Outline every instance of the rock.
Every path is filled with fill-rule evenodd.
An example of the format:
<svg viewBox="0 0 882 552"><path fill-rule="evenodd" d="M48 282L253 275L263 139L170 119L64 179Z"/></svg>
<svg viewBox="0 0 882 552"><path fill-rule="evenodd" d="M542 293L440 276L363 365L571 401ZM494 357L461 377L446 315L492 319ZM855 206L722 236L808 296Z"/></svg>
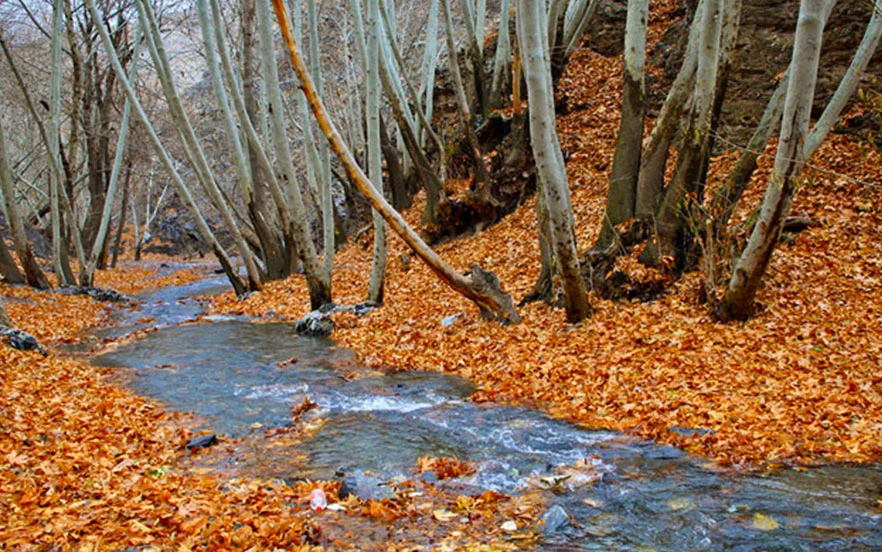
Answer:
<svg viewBox="0 0 882 552"><path fill-rule="evenodd" d="M570 525L570 517L564 508L557 504L550 507L541 517L543 523L542 530L543 534L547 535L556 533Z"/></svg>
<svg viewBox="0 0 882 552"><path fill-rule="evenodd" d="M197 436L190 439L186 445L187 449L194 451L198 449L210 447L217 444L218 440L216 434L212 433L207 435Z"/></svg>
<svg viewBox="0 0 882 552"><path fill-rule="evenodd" d="M371 312L376 309L381 305L373 301L368 300L361 303L356 304L353 308L354 313L358 316L363 316Z"/></svg>
<svg viewBox="0 0 882 552"><path fill-rule="evenodd" d="M677 426L673 426L668 428L669 431L685 437L698 437L710 434L712 435L715 433L712 430L703 428L690 428Z"/></svg>
<svg viewBox="0 0 882 552"><path fill-rule="evenodd" d="M681 450L675 447L666 445L664 446L653 446L647 449L644 454L644 458L655 460L662 460L677 459L682 457L686 454Z"/></svg>
<svg viewBox="0 0 882 552"><path fill-rule="evenodd" d="M38 342L36 338L24 331L0 325L0 336L6 337L6 343L15 349L27 351L35 350L39 352L44 356L48 354L45 348Z"/></svg>
<svg viewBox="0 0 882 552"><path fill-rule="evenodd" d="M129 298L113 290L100 288L76 286L68 286L58 290L59 293L67 295L87 295L98 301L104 302L127 303L131 301Z"/></svg>
<svg viewBox="0 0 882 552"><path fill-rule="evenodd" d="M308 314L303 318L296 321L295 326L295 330L298 335L318 337L325 337L331 335L335 327L334 323L330 316L326 313L314 311Z"/></svg>
<svg viewBox="0 0 882 552"><path fill-rule="evenodd" d="M339 493L341 500L346 496L354 495L363 500L379 500L395 497L395 493L385 480L376 477L364 475L352 475L344 478Z"/></svg>

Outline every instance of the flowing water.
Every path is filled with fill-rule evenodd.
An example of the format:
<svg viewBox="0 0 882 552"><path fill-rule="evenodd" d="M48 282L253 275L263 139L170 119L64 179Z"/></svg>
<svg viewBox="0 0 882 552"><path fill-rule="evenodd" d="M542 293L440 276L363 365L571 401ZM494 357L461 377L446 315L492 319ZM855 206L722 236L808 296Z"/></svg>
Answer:
<svg viewBox="0 0 882 552"><path fill-rule="evenodd" d="M118 323L101 337L115 337L150 325L160 329L100 357L95 362L120 369L135 392L164 401L173 410L195 412L211 431L235 437L263 435L266 430L291 424L291 409L307 397L319 406L304 418L316 422L316 432L301 443L228 459L229 464L258 477L330 479L344 472L361 495L383 496L383 482L404 475L411 478L419 456L456 456L479 466L475 474L444 483L475 492L491 489L510 494L537 484L554 487L553 501L572 517L572 522L545 534L541 548L556 550L882 550L882 513L875 504L882 491L881 467L828 466L803 470L779 470L767 475L726 473L668 446L639 441L608 431L591 431L553 419L531 408L469 403L471 384L457 377L433 373L376 371L358 365L351 354L325 339L298 337L289 324L221 317L194 322L203 306L189 297L223 290L222 280L210 279L144 296L140 311L119 313ZM579 461L585 468L571 469Z"/></svg>

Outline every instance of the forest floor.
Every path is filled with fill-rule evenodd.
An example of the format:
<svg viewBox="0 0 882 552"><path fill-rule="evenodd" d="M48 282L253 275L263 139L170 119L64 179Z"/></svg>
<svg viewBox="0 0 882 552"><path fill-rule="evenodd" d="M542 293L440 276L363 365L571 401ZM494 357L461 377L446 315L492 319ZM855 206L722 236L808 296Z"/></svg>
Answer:
<svg viewBox="0 0 882 552"><path fill-rule="evenodd" d="M112 369L93 366L82 356L64 347L79 343L87 331L104 325L113 307L88 298L0 284L6 308L16 327L32 334L50 350L48 356L0 345L0 548L14 550L139 550L143 552L246 549L287 550L415 550L431 544L442 550L480 549L501 550L528 548L537 537L536 524L544 502L536 492L513 497L490 491L471 497L421 481L401 482L395 497L380 500L338 499L339 482L286 482L227 476L206 468L198 459L208 451L189 451L185 445L192 436L193 416L170 412L154 401L135 395L121 386ZM187 282L210 275L214 266L194 267L158 277L159 260L98 273L96 285L128 294ZM414 471L432 470L442 479L459 474L470 466L441 459L424 458ZM310 493L317 488L325 489L329 504L341 505L342 510L315 512L309 506Z"/></svg>

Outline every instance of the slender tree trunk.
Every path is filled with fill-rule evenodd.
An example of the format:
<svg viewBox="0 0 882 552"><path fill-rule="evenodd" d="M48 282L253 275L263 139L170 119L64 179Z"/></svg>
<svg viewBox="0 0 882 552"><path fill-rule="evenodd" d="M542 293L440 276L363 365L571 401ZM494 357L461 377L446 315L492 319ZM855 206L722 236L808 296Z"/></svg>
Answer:
<svg viewBox="0 0 882 552"><path fill-rule="evenodd" d="M752 315L755 309L755 296L761 284L791 205L798 183L798 179L806 161L806 142L819 61L824 19L824 0L802 0L793 49L792 73L788 86L775 164L759 217L746 248L737 262L723 300L717 309L717 314L721 320L743 320Z"/></svg>
<svg viewBox="0 0 882 552"><path fill-rule="evenodd" d="M124 87L128 99L132 102L132 106L144 126L156 153L172 182L178 195L184 202L194 219L195 225L201 236L214 252L222 266L236 293L241 294L245 292L246 288L227 254L214 235L201 213L186 184L176 170L173 162L163 146L138 98L132 83L128 81L125 71L118 58L109 35L103 25L98 25L97 29L106 51L109 60ZM85 0L93 19L101 21L101 17L95 5L95 0Z"/></svg>
<svg viewBox="0 0 882 552"><path fill-rule="evenodd" d="M595 249L604 250L615 241L616 233L615 226L634 217L635 211L638 179L640 168L644 126L646 97L644 72L649 0L629 0L628 6L625 37L622 105L621 116L612 170L610 177L605 219Z"/></svg>
<svg viewBox="0 0 882 552"><path fill-rule="evenodd" d="M63 180L59 149L60 145L61 75L62 69L61 44L62 30L64 23L63 0L54 0L51 48L50 99L50 112L47 127L47 138L51 169L50 174L50 197L52 228L53 258L56 274L60 285L65 286L73 284L65 270L65 265L63 257L63 250L66 246L62 230L60 191Z"/></svg>
<svg viewBox="0 0 882 552"><path fill-rule="evenodd" d="M8 161L8 154L5 142L5 131L0 120L0 188L2 192L10 230L17 255L22 266L28 285L40 289L47 289L51 287L46 277L37 263L26 235L25 225L16 199L14 181ZM4 270L4 275L8 272Z"/></svg>
<svg viewBox="0 0 882 552"><path fill-rule="evenodd" d="M86 262L85 267L81 267L80 284L92 287L95 271L106 247L104 247L109 229L113 205L118 186L120 173L127 147L127 143L132 107L130 99L126 99L118 135L117 146L110 174L109 182L103 197L103 203L97 226L92 242L92 247ZM134 48L128 80L134 85L137 72L137 66L140 55L140 45L142 34L142 28L139 22L134 42ZM120 219L124 220L124 211ZM110 93L109 88L106 93Z"/></svg>
<svg viewBox="0 0 882 552"><path fill-rule="evenodd" d="M256 2L264 75L267 85L270 109L270 123L277 161L279 165L279 180L288 194L288 202L291 208L292 220L292 229L291 233L303 264L304 274L309 291L311 307L315 309L332 302L331 282L324 278L310 230L305 206L289 150L284 119L285 110L283 106L280 88L278 70L272 38L271 18L265 2ZM302 74L297 76L302 79Z"/></svg>
<svg viewBox="0 0 882 552"><path fill-rule="evenodd" d="M277 204L269 180L272 170L267 171L261 160L260 144L255 140L247 139L249 131L244 127L257 125L263 116L259 100L260 92L258 83L259 65L256 55L255 16L254 0L240 0L241 16L240 32L242 41L241 59L242 101L245 113L236 110L247 141L243 146L247 154L248 179L251 183L250 201L246 205L257 236L261 244L262 258L268 279L273 280L283 278L290 274L291 261L283 242L284 223L280 227L271 206L275 205L279 218L285 218L283 212L287 206ZM221 68L225 65L226 44L221 44L223 29L218 29L212 5L212 25L221 59ZM230 71L225 71L229 90L235 106L239 92L230 66Z"/></svg>
<svg viewBox="0 0 882 552"><path fill-rule="evenodd" d="M512 54L509 28L510 20L510 0L502 0L501 10L496 50L494 59L492 80L487 102L491 108L500 108L506 104L506 94L510 81L510 66Z"/></svg>
<svg viewBox="0 0 882 552"><path fill-rule="evenodd" d="M121 248L121 242L123 233L125 228L126 218L126 214L129 209L129 204L132 170L134 165L130 157L126 166L126 172L123 184L123 194L121 202L119 222L118 222L114 239L112 259L110 264L111 268L116 268ZM138 224L134 220L133 225ZM132 210L134 213L134 206Z"/></svg>
<svg viewBox="0 0 882 552"><path fill-rule="evenodd" d="M245 265L248 278L248 290L259 289L261 277L253 256L243 233L235 218L231 205L225 200L213 175L205 154L186 113L181 103L179 95L173 82L161 35L150 4L145 0L136 0L137 7L146 27L145 32L146 41L169 106L172 118L185 146L185 151L206 194L211 200L230 232L237 250Z"/></svg>
<svg viewBox="0 0 882 552"><path fill-rule="evenodd" d="M635 202L635 214L638 218L648 219L655 216L664 186L665 168L672 143L682 121L682 117L690 91L693 86L697 66L698 44L701 17L705 0L699 0L689 33L686 49L681 67L668 93L651 132L643 152L637 187L637 196Z"/></svg>
<svg viewBox="0 0 882 552"><path fill-rule="evenodd" d="M711 127L711 114L718 71L723 11L723 0L706 0L701 15L701 29L695 87L683 134L683 138L673 179L666 190L656 217L656 236L647 246L641 255L641 260L649 265L657 264L662 258L676 256L681 262L683 252L676 244L677 238L684 230L689 213L688 199L690 194L697 190L703 161L707 153Z"/></svg>
<svg viewBox="0 0 882 552"><path fill-rule="evenodd" d="M448 54L448 63L452 77L458 106L458 113L466 134L469 145L469 151L475 171L473 190L477 192L478 197L486 201L491 202L489 173L485 164L478 139L476 134L471 112L459 68L448 0L441 0L442 11L445 23L445 30Z"/></svg>
<svg viewBox="0 0 882 552"><path fill-rule="evenodd" d="M331 121L322 101L316 94L315 88L292 36L286 8L281 0L273 0L273 5L280 28L293 65L317 122L341 161L349 177L377 211L381 213L391 227L443 282L475 303L480 309L483 315L504 322L520 322L519 317L509 296L500 290L497 281L493 287L494 279L473 264L471 278L467 278L446 263L420 239L417 234L374 187L359 166Z"/></svg>
<svg viewBox="0 0 882 552"><path fill-rule="evenodd" d="M380 126L380 87L379 68L380 60L379 35L381 30L379 0L367 0L368 11L367 16L368 30L367 45L366 90L365 112L367 133L367 156L368 174L370 181L376 188L376 193L384 195ZM369 282L368 299L379 304L383 301L387 259L386 240L386 225L382 215L375 209L373 213L374 237L372 268Z"/></svg>
<svg viewBox="0 0 882 552"><path fill-rule="evenodd" d="M873 5L871 17L862 40L857 49L849 67L843 76L836 91L806 140L805 149L805 159L811 158L838 120L840 115L857 88L861 77L865 71L877 47L882 35L882 6L876 1Z"/></svg>
<svg viewBox="0 0 882 552"><path fill-rule="evenodd" d="M580 271L577 248L574 236L568 179L556 129L552 78L543 2L536 0L518 0L517 20L519 40L530 103L529 116L531 141L538 175L542 182L542 189L548 210L550 234L557 267L561 278L568 321L575 323L592 314L585 283Z"/></svg>

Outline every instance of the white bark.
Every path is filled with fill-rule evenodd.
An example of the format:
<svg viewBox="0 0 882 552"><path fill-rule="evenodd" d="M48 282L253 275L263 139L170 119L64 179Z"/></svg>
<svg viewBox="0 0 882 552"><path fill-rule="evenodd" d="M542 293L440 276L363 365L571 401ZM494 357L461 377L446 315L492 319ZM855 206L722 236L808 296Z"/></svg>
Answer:
<svg viewBox="0 0 882 552"><path fill-rule="evenodd" d="M143 125L158 157L167 173L179 196L184 202L193 217L198 232L215 253L225 270L228 277L237 293L245 292L245 287L238 275L229 257L212 232L201 213L187 186L175 168L171 158L166 151L150 120L138 98L132 83L128 79L124 69L117 56L110 37L104 25L96 25L98 32L107 53L108 59L112 67L123 86L128 99ZM95 21L101 21L102 18L95 5L95 0L86 0L86 5Z"/></svg>
<svg viewBox="0 0 882 552"><path fill-rule="evenodd" d="M61 136L60 129L62 52L61 45L62 31L64 24L63 0L54 0L53 7L51 42L51 54L50 89L49 98L50 110L47 125L48 152L50 159L50 203L52 224L53 261L56 275L61 286L75 284L66 280L61 247L65 247L61 224L62 214L60 196L60 191L63 186L63 178L60 154L60 142Z"/></svg>
<svg viewBox="0 0 882 552"><path fill-rule="evenodd" d="M541 0L518 0L517 20L520 49L522 55L530 105L529 116L531 142L538 173L549 215L549 227L557 266L561 277L568 320L576 323L590 314L586 286L580 271L577 248L574 236L568 179L556 129L551 64L548 48L544 4Z"/></svg>
<svg viewBox="0 0 882 552"><path fill-rule="evenodd" d="M770 260L796 191L797 181L806 161L806 142L819 61L824 19L824 0L802 0L794 43L791 70L774 169L763 202L759 217L745 249L736 264L724 299L718 310L718 315L724 319L744 319L751 315L754 309L754 300Z"/></svg>
<svg viewBox="0 0 882 552"><path fill-rule="evenodd" d="M145 0L135 0L140 16L146 28L145 38L176 127L182 139L185 151L206 194L211 200L232 235L237 250L245 265L249 281L249 288L255 289L259 288L261 277L252 253L228 203L223 196L213 175L208 161L182 104L174 83L160 32L151 5Z"/></svg>
<svg viewBox="0 0 882 552"><path fill-rule="evenodd" d="M502 322L519 322L519 318L508 295L503 296L507 301L502 300L502 294L489 294L479 288L474 279L467 278L443 261L418 235L376 189L358 165L355 159L331 121L322 101L315 93L315 88L296 45L291 35L288 15L282 0L272 0L273 5L291 61L304 89L317 122L341 161L349 177L377 211L381 213L388 223L441 280L455 290L476 303L483 313L490 315Z"/></svg>
<svg viewBox="0 0 882 552"><path fill-rule="evenodd" d="M117 191L123 160L125 156L132 109L131 101L126 99L117 139L117 146L113 162L101 220L96 237L88 257L84 271L84 277L86 285L92 285L94 274L103 249L104 243L109 229L114 201ZM134 85L140 53L140 45L143 29L139 21L135 36L133 53L128 80ZM124 212L119 223L124 224ZM97 26L103 23L96 22Z"/></svg>
<svg viewBox="0 0 882 552"><path fill-rule="evenodd" d="M810 158L815 153L838 120L843 110L854 93L866 68L876 49L882 34L882 8L874 5L873 12L862 40L858 47L851 63L846 72L843 76L836 91L806 140L805 153L806 159Z"/></svg>
<svg viewBox="0 0 882 552"><path fill-rule="evenodd" d="M511 41L509 29L510 17L510 0L502 0L499 28L497 38L497 45L494 59L492 80L488 99L491 107L500 107L506 104L504 93L510 81L511 47Z"/></svg>
<svg viewBox="0 0 882 552"><path fill-rule="evenodd" d="M293 228L292 233L303 264L305 275L309 289L312 309L316 309L332 301L330 282L324 279L308 224L308 218L290 153L284 119L285 110L282 101L269 11L264 1L256 1L257 24L260 35L261 52L271 114L270 123L276 158L280 172L279 179L288 195L288 202L291 208Z"/></svg>
<svg viewBox="0 0 882 552"><path fill-rule="evenodd" d="M368 0L368 25L366 81L366 104L367 152L368 175L378 194L383 195L384 191L382 168L382 157L380 135L380 50L379 46L380 22L380 9L377 0ZM369 281L368 300L382 304L387 261L386 236L386 225L382 215L377 210L373 210L374 238L372 267Z"/></svg>

